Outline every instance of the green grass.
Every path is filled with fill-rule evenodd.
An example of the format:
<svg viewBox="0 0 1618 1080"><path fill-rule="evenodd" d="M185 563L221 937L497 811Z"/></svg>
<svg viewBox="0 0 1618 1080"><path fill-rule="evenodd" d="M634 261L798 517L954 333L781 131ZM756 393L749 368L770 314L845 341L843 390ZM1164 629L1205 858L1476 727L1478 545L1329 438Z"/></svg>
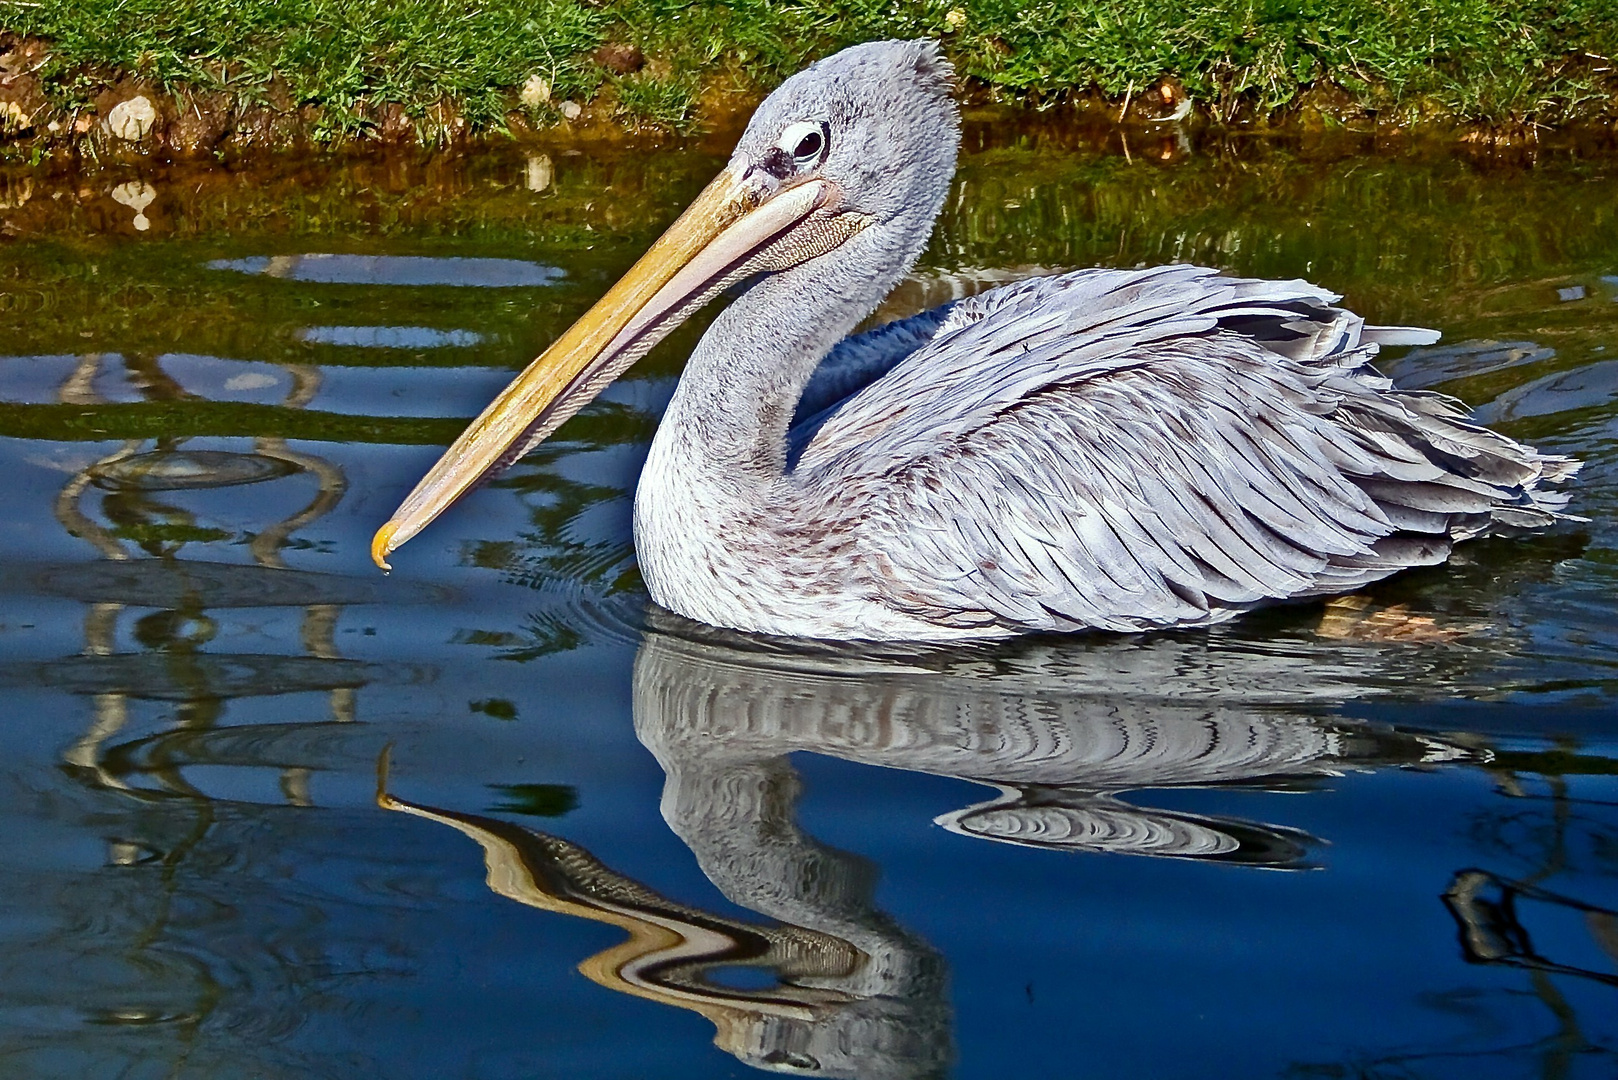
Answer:
<svg viewBox="0 0 1618 1080"><path fill-rule="evenodd" d="M1043 103L1097 91L1114 99L1139 93L1172 76L1216 116L1262 116L1293 104L1311 84L1328 83L1347 91L1356 107L1377 109L1399 121L1434 116L1482 122L1548 123L1613 114L1617 85L1609 58L1618 53L1618 1L1600 0L1156 0L562 0L52 0L36 5L0 0L0 28L51 41L53 59L39 73L57 104L82 106L118 74L139 76L171 90L225 93L235 102L292 111L310 106L311 125L322 139L365 130L383 104L400 104L419 122L436 103L450 102L475 129L500 128L515 104L516 89L536 73L549 82L554 100L602 101L604 115L676 129L691 124L704 88L741 90L746 101L816 56L856 41L895 36L937 36L970 82L989 95ZM606 40L640 44L650 61L643 72L618 78L593 63L591 51Z"/></svg>

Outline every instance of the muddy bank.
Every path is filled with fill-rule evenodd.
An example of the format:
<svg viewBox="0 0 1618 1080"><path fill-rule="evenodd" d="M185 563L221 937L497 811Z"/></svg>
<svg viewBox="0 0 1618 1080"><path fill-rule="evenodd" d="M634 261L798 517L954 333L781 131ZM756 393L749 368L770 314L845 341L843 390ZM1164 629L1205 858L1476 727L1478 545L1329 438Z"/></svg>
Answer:
<svg viewBox="0 0 1618 1080"><path fill-rule="evenodd" d="M538 74L498 92L505 111L473 113L451 96L411 107L380 95L363 95L343 105L309 100L278 74L246 81L221 62L212 88L149 78L115 67L78 66L68 76L55 46L44 39L0 31L0 160L43 162L237 161L285 151L413 146L450 147L494 139L542 147L647 146L733 138L766 92L769 82L725 62L685 78L677 109L649 107L644 95L674 78L669 64L629 43L609 41L578 60L596 80L553 82ZM1282 106L1269 106L1252 94L1201 100L1177 77L1166 75L1117 95L1092 87L1018 92L965 73L960 92L968 117L1017 129L1057 127L1124 142L1161 137L1342 135L1385 141L1449 142L1503 149L1528 148L1547 142L1603 145L1618 137L1618 81L1595 55L1579 59L1593 87L1549 121L1537 117L1480 119L1437 97L1406 100L1396 109L1381 107L1375 87L1352 92L1324 78L1305 86Z"/></svg>
<svg viewBox="0 0 1618 1080"><path fill-rule="evenodd" d="M736 91L706 95L691 120L678 130L626 116L610 98L571 103L547 124L515 110L499 130L480 129L470 124L451 102L442 102L414 116L396 103L354 110L363 121L357 130L332 138L321 108L242 104L219 94L165 93L133 79L103 89L93 106L57 111L42 103L0 97L0 121L10 128L0 137L0 161L71 164L247 162L291 152L372 152L391 148L460 149L497 142L544 150L591 150L727 144L735 140L763 94ZM1112 143L1122 151L1159 142L1253 137L1354 143L1377 149L1443 145L1519 155L1544 147L1578 147L1587 152L1618 151L1618 125L1601 118L1579 118L1560 125L1466 122L1439 113L1414 122L1390 120L1328 91L1307 97L1293 108L1264 115L1219 116L1203 106L1175 99L1172 84L1129 100L1110 100L1097 93L1076 94L1057 104L1004 100L980 87L966 87L962 105L968 124L1017 132L1058 132L1075 141Z"/></svg>

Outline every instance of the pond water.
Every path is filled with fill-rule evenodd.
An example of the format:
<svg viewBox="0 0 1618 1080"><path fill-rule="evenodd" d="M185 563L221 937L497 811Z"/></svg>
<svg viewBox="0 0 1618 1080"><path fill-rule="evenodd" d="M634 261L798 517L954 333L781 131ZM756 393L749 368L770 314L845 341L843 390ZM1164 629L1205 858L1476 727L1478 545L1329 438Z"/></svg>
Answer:
<svg viewBox="0 0 1618 1080"><path fill-rule="evenodd" d="M954 195L922 264L884 311L891 316L1043 269L1185 261L1327 284L1373 321L1437 326L1445 343L1386 361L1402 382L1459 393L1510 434L1587 460L1572 507L1590 522L1464 547L1450 564L1386 582L1355 603L1267 612L1208 632L1029 640L980 651L827 650L714 635L649 609L634 569L628 506L651 431L699 327L679 333L524 463L427 530L380 577L366 557L370 534L470 416L621 272L720 165L715 147L599 154L500 148L453 155L286 161L257 169L0 169L0 980L0 1074L35 1077L710 1077L782 1072L861 1077L1613 1077L1618 1056L1618 160L1560 151L1529 162L1324 145L1110 145L990 124L973 126Z"/></svg>

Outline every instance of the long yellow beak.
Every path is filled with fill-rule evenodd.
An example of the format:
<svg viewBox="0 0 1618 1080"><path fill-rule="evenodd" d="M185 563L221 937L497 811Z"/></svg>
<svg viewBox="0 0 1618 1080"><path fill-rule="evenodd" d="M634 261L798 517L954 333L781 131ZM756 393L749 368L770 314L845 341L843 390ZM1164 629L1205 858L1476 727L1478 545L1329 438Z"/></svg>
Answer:
<svg viewBox="0 0 1618 1080"><path fill-rule="evenodd" d="M814 179L772 194L763 181L725 169L614 287L509 385L458 438L374 536L371 552L374 563L389 570L388 555L410 539L485 476L515 461L549 435L707 300L753 269L778 269L780 264L757 266L758 256L795 225L835 201L836 188L828 182Z"/></svg>

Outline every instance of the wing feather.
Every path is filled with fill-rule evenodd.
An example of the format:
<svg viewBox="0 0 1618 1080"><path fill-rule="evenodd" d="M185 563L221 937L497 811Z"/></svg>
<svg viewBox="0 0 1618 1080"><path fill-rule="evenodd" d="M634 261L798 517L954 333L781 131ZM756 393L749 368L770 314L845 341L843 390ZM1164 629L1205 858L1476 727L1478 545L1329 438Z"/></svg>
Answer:
<svg viewBox="0 0 1618 1080"><path fill-rule="evenodd" d="M1401 394L1368 365L1380 343L1428 343L1432 331L1372 326L1334 304L1338 297L1305 283L1230 279L1199 267L1173 266L1141 271L1095 270L1018 283L954 303L888 338L905 350L860 391L826 409L796 440L801 450L791 482L830 501L838 491L861 490L863 513L852 525L883 603L949 625L1064 630L1083 626L1128 631L1218 621L1260 603L1356 588L1408 566L1442 561L1452 542L1502 526L1530 527L1554 520L1565 499L1537 486L1577 467L1466 422L1464 408L1439 394Z"/></svg>

